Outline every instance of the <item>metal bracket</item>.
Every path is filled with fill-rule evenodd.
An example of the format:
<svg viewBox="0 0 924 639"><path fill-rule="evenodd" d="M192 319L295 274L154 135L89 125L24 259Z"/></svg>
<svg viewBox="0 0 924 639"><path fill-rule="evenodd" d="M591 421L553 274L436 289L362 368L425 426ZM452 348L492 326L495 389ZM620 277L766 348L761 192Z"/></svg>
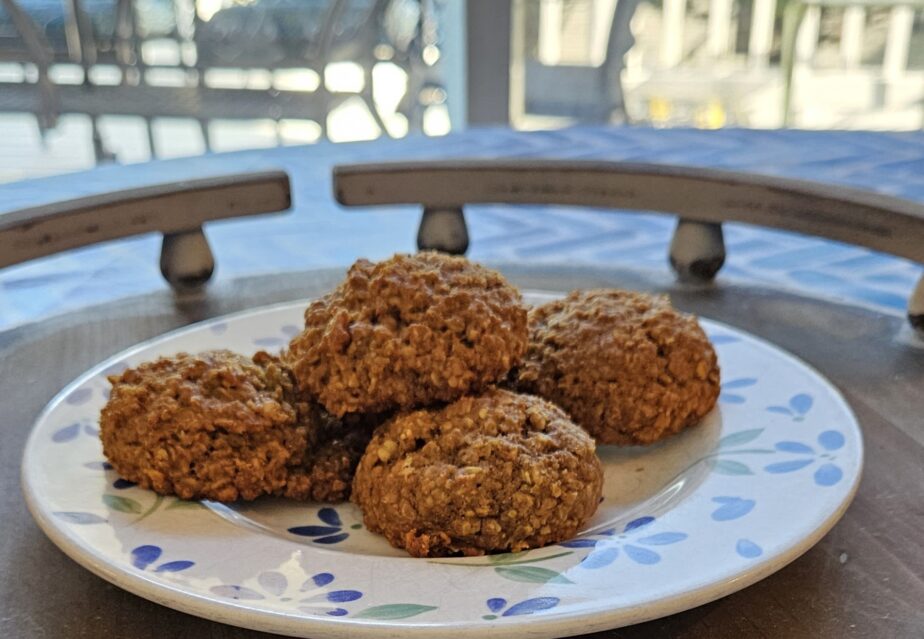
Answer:
<svg viewBox="0 0 924 639"><path fill-rule="evenodd" d="M707 282L712 281L725 262L726 255L722 227L720 223L709 223L680 218L673 234L669 250L669 261L680 281L687 282Z"/></svg>
<svg viewBox="0 0 924 639"><path fill-rule="evenodd" d="M417 246L419 250L434 250L452 254L464 254L469 246L469 237L463 210L461 206L455 207L435 208L425 207L423 211L417 237Z"/></svg>
<svg viewBox="0 0 924 639"><path fill-rule="evenodd" d="M214 270L214 259L203 231L203 224L208 221L285 211L292 205L289 177L282 171L231 175L142 187L0 214L0 268L90 244L151 232L164 233L160 265L164 277L177 292L197 291L209 280Z"/></svg>
<svg viewBox="0 0 924 639"><path fill-rule="evenodd" d="M908 308L908 318L911 326L924 336L924 274L919 279L909 299Z"/></svg>
<svg viewBox="0 0 924 639"><path fill-rule="evenodd" d="M195 230L175 233L164 233L160 258L160 271L176 293L187 294L199 292L211 278L215 265L213 255L203 231L201 227Z"/></svg>

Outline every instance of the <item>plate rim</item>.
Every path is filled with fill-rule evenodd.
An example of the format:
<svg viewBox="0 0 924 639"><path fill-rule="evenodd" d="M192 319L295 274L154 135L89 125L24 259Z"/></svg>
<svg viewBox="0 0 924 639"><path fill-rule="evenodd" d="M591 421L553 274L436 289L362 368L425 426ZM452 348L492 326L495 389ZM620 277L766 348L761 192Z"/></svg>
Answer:
<svg viewBox="0 0 924 639"><path fill-rule="evenodd" d="M522 615L503 623L485 624L477 620L459 622L385 621L369 619L306 616L279 610L260 610L229 600L213 599L149 577L144 572L131 572L118 568L45 512L30 480L27 461L38 441L38 425L62 403L69 393L113 364L160 342L199 330L210 324L271 312L303 307L312 297L259 306L213 317L175 328L137 343L110 356L83 372L54 395L33 421L20 463L20 485L28 510L41 530L59 550L91 573L134 595L175 610L209 620L254 630L320 639L343 637L454 637L461 631L476 629L479 636L490 638L510 637L516 634L532 637L575 636L632 625L682 612L706 604L744 589L784 568L816 545L839 521L854 500L863 476L865 453L862 426L838 387L812 365L785 349L748 331L702 315L695 315L711 324L740 334L811 373L824 385L838 405L852 418L851 426L856 432L857 468L851 485L838 506L810 532L791 545L750 565L727 580L716 581L628 608L615 608L597 601L573 610L560 611L553 615ZM564 295L561 291L523 288L523 295ZM579 629L572 624L582 621Z"/></svg>

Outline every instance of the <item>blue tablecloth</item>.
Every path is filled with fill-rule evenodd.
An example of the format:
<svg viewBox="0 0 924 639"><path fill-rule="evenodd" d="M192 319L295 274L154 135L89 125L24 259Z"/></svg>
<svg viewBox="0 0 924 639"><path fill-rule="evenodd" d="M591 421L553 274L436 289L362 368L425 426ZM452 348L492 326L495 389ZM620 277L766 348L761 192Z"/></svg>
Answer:
<svg viewBox="0 0 924 639"><path fill-rule="evenodd" d="M331 166L343 163L438 158L561 158L621 160L715 167L850 185L924 202L924 132L894 133L721 130L717 131L579 127L558 131L525 133L499 129L472 130L440 138L414 138L339 145L326 144L222 154L128 166L110 166L82 173L0 186L0 212L149 183L276 167L290 172L293 186L294 212L289 215L216 223L207 228L218 265L216 279L346 264L359 257L382 258L396 251L413 251L419 211L413 207L343 211L332 201L330 180ZM667 270L666 249L674 220L654 214L617 214L560 207L520 207L486 206L473 208L468 216L472 239L470 256L477 260L609 265ZM756 280L871 305L886 311L902 312L908 295L921 270L917 265L858 248L796 235L729 224L725 229L729 260L719 277ZM158 271L159 237L145 236L74 251L0 271L0 330L75 308L166 287Z"/></svg>

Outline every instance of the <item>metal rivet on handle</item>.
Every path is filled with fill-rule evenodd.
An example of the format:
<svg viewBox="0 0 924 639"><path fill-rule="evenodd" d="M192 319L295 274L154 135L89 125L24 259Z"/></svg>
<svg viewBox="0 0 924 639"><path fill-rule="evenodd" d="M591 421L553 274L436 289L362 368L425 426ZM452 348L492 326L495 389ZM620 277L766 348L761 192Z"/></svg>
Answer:
<svg viewBox="0 0 924 639"><path fill-rule="evenodd" d="M721 224L702 222L679 218L669 249L670 263L681 281L698 282L707 282L712 280L724 264L726 254Z"/></svg>
<svg viewBox="0 0 924 639"><path fill-rule="evenodd" d="M460 255L465 253L469 244L469 237L462 207L445 207L441 208L424 208L417 236L417 245L419 250L435 250L447 253Z"/></svg>
<svg viewBox="0 0 924 639"><path fill-rule="evenodd" d="M197 292L208 282L214 270L214 259L203 231L201 227L194 230L164 234L160 259L160 270L167 281L176 292L184 294Z"/></svg>

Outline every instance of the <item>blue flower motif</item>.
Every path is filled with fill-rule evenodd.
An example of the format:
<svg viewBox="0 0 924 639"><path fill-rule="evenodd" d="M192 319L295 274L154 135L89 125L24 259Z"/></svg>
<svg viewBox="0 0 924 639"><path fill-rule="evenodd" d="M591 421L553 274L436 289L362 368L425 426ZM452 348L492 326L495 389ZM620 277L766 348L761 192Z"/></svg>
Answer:
<svg viewBox="0 0 924 639"><path fill-rule="evenodd" d="M774 405L767 407L766 411L788 416L795 421L802 421L813 406L813 399L811 395L802 393L791 396L787 406Z"/></svg>
<svg viewBox="0 0 924 639"><path fill-rule="evenodd" d="M133 549L130 554L130 559L133 566L140 570L145 571L159 559L163 552L161 547L154 545L142 545ZM154 569L154 573L170 573L183 571L195 565L195 562L187 560L178 560L159 564Z"/></svg>
<svg viewBox="0 0 924 639"><path fill-rule="evenodd" d="M765 471L774 474L781 474L794 472L819 462L812 477L817 485L826 487L836 485L843 478L843 471L833 462L837 459L834 452L844 447L845 439L841 432L833 430L823 431L816 439L823 452L818 452L813 447L803 443L794 441L779 441L775 446L777 451L804 456L794 459L770 464L764 467Z"/></svg>
<svg viewBox="0 0 924 639"><path fill-rule="evenodd" d="M721 505L711 514L711 518L716 521L728 521L740 518L746 515L752 511L756 504L755 500L732 496L717 496L711 500Z"/></svg>
<svg viewBox="0 0 924 639"><path fill-rule="evenodd" d="M228 324L225 322L217 322L209 325L209 331L213 334L218 335L222 335L226 332L228 328Z"/></svg>
<svg viewBox="0 0 924 639"><path fill-rule="evenodd" d="M325 588L336 580L334 575L326 572L318 573L310 577L300 585L290 583L288 579L283 573L275 571L266 571L259 574L253 587L236 584L224 584L212 587L211 592L219 596L236 600L274 600L280 602L288 602L296 600L300 611L311 614L325 614L331 616L344 616L350 612L340 605L355 601L363 597L363 593L355 590L330 590Z"/></svg>
<svg viewBox="0 0 924 639"><path fill-rule="evenodd" d="M56 430L52 435L52 441L56 443L65 443L74 440L80 433L80 424L76 422Z"/></svg>
<svg viewBox="0 0 924 639"><path fill-rule="evenodd" d="M339 515L335 509L330 507L325 507L318 510L317 516L325 525L316 525L296 526L288 529L289 533L300 536L309 537L313 543L323 544L327 545L339 543L345 540L349 537L349 533L342 531L343 524ZM354 525L354 528L359 527Z"/></svg>
<svg viewBox="0 0 924 639"><path fill-rule="evenodd" d="M88 402L91 398L93 393L93 389L88 387L82 387L76 389L67 395L65 399L65 402L70 405L80 405Z"/></svg>
<svg viewBox="0 0 924 639"><path fill-rule="evenodd" d="M279 329L281 333L290 338L294 337L301 332L301 328L295 325L288 324L283 326Z"/></svg>
<svg viewBox="0 0 924 639"><path fill-rule="evenodd" d="M681 532L662 532L639 537L640 532L654 523L656 518L649 516L644 516L628 522L621 533L617 534L615 529L608 529L595 534L606 537L602 539L594 539L590 537L578 538L559 544L569 548L595 548L578 564L584 569L598 569L610 565L623 553L632 561L641 565L652 565L661 561L661 555L647 546L671 545L687 539L688 535Z"/></svg>
<svg viewBox="0 0 924 639"><path fill-rule="evenodd" d="M754 385L758 382L756 378L737 378L721 384L721 393L718 401L730 404L740 404L745 403L746 399L743 395L729 392L728 391L746 388Z"/></svg>
<svg viewBox="0 0 924 639"><path fill-rule="evenodd" d="M283 338L279 337L272 336L266 337L256 338L252 340L253 344L262 348L277 348L283 346L286 342Z"/></svg>
<svg viewBox="0 0 924 639"><path fill-rule="evenodd" d="M93 425L93 422L87 419L84 419L59 428L53 432L51 438L54 443L66 443L75 440L81 433L95 438L99 436L99 431L97 427Z"/></svg>
<svg viewBox="0 0 924 639"><path fill-rule="evenodd" d="M268 336L256 338L252 340L255 345L264 348L274 349L283 347L296 335L302 330L297 326L288 324L280 327L280 335L274 336Z"/></svg>
<svg viewBox="0 0 924 639"><path fill-rule="evenodd" d="M748 539L741 538L736 542L736 551L739 556L748 559L753 559L763 555L763 550L759 545Z"/></svg>
<svg viewBox="0 0 924 639"><path fill-rule="evenodd" d="M536 597L523 600L507 608L507 600L503 598L491 598L486 600L486 604L491 613L481 616L485 620L492 620L496 619L500 616L504 617L526 615L553 608L560 603L560 599L556 597Z"/></svg>

